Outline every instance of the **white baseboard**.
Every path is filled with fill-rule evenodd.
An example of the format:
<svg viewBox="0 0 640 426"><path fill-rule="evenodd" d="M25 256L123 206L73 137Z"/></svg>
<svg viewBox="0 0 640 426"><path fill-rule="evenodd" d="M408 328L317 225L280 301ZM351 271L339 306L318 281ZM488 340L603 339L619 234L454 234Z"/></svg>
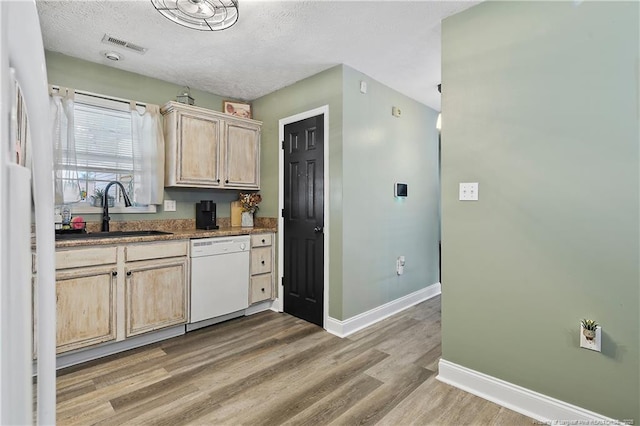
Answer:
<svg viewBox="0 0 640 426"><path fill-rule="evenodd" d="M342 338L350 335L358 331L421 302L437 296L441 293L441 287L440 283L436 283L410 294L397 299L345 320L339 320L328 316L325 326L325 329L330 333Z"/></svg>
<svg viewBox="0 0 640 426"><path fill-rule="evenodd" d="M268 310L272 310L273 301L271 300L267 300L265 301L259 302L249 306L245 311L245 316L249 316L261 312Z"/></svg>
<svg viewBox="0 0 640 426"><path fill-rule="evenodd" d="M437 379L442 382L456 387L536 420L550 424L574 424L560 421L572 421L585 422L579 424L605 424L610 425L625 424L618 421L554 398L476 371L442 359L439 362L439 372Z"/></svg>

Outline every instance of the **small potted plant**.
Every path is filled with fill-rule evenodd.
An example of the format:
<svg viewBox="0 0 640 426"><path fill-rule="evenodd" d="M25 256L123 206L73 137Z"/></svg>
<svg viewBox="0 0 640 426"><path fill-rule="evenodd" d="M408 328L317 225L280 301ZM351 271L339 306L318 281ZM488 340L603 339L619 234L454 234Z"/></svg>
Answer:
<svg viewBox="0 0 640 426"><path fill-rule="evenodd" d="M259 209L258 205L262 200L261 195L257 193L239 193L239 199L242 210L241 225L243 227L253 227L254 217L254 213Z"/></svg>
<svg viewBox="0 0 640 426"><path fill-rule="evenodd" d="M91 196L92 200L92 206L97 207L103 207L104 193L104 189L102 188L96 188L93 195ZM109 207L113 207L115 203L115 198L112 196L108 196L108 203Z"/></svg>
<svg viewBox="0 0 640 426"><path fill-rule="evenodd" d="M583 334L587 340L591 341L595 338L596 334L596 331L599 326L595 320L582 319L581 323L582 329Z"/></svg>

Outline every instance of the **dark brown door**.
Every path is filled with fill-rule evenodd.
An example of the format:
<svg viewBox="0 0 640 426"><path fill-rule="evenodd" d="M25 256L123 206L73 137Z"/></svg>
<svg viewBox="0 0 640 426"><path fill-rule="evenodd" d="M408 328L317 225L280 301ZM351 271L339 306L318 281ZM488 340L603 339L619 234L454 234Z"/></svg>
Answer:
<svg viewBox="0 0 640 426"><path fill-rule="evenodd" d="M324 206L323 196L324 192L324 143L323 114L284 126L285 139L283 144L285 169L284 174L284 278L284 311L312 323L323 326L324 260L324 218L323 214Z"/></svg>

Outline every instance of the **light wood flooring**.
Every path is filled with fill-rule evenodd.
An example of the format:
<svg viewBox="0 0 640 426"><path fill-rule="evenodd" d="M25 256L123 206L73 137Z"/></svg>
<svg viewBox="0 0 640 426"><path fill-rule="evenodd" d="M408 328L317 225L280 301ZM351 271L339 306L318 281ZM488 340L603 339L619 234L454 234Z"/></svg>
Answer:
<svg viewBox="0 0 640 426"><path fill-rule="evenodd" d="M437 381L437 365L440 355L440 298L436 297L344 339L337 338L318 327L288 315L268 311L195 331L173 339L59 371L57 381L57 417L59 425L187 425L411 425L504 425L533 424L531 419Z"/></svg>

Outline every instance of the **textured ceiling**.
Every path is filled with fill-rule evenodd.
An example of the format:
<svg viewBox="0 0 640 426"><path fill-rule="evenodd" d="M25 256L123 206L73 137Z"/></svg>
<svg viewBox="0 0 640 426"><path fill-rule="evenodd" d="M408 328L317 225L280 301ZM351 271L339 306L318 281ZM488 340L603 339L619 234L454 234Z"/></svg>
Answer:
<svg viewBox="0 0 640 426"><path fill-rule="evenodd" d="M221 32L203 32L179 26L160 15L148 0L121 1L111 0L37 1L46 49L75 57L203 90L226 97L250 101L338 64L345 64L414 99L440 111L440 97L436 87L440 80L440 23L443 18L479 3L475 1L278 1L240 0L240 18L235 26ZM104 33L150 49L143 55L101 43ZM121 53L123 59L118 62L108 61L101 53L111 50Z"/></svg>

